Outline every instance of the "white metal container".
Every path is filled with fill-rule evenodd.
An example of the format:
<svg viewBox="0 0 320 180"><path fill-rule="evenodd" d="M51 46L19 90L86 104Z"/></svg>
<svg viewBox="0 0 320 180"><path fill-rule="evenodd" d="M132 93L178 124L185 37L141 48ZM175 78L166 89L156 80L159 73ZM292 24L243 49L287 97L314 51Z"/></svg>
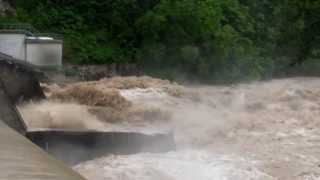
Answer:
<svg viewBox="0 0 320 180"><path fill-rule="evenodd" d="M60 40L53 40L52 38L48 37L43 38L39 37L35 39L33 38L27 38L25 42L26 46L26 58L29 63L39 66L61 66L62 64L62 56L63 42Z"/></svg>
<svg viewBox="0 0 320 180"><path fill-rule="evenodd" d="M44 36L32 36L32 34L25 31L13 30L0 30L0 52L7 55L11 56L16 59L29 62L30 63L37 66L62 66L62 56L63 42L62 40L58 40L52 37Z"/></svg>
<svg viewBox="0 0 320 180"><path fill-rule="evenodd" d="M0 31L0 52L11 56L17 59L26 61L26 53L25 40L26 36L25 32L21 31Z"/></svg>

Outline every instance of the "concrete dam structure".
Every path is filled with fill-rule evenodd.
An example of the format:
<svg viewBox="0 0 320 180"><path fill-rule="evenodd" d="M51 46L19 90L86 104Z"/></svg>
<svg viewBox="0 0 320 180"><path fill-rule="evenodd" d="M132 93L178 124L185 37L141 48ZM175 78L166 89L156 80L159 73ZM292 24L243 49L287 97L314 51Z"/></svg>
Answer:
<svg viewBox="0 0 320 180"><path fill-rule="evenodd" d="M78 130L50 129L29 129L15 106L28 101L40 101L46 98L43 92L37 77L42 73L29 63L17 60L10 56L5 54L0 54L0 141L1 145L0 150L0 179L11 180L27 179L34 180L79 180L83 179L82 177L61 162L54 159L57 158L69 164L72 164L102 156L109 154L128 154L140 152L166 152L175 148L173 137L171 133L147 134L136 132L119 132L115 131L111 132Z"/></svg>
<svg viewBox="0 0 320 180"><path fill-rule="evenodd" d="M30 65L22 63L6 55L1 54L0 59L0 81L1 85L0 90L0 141L1 145L0 150L0 179L9 180L23 180L27 179L34 180L83 180L84 178L50 156L23 136L27 134L27 128L15 106L21 100L45 98L39 84L35 77L35 72Z"/></svg>

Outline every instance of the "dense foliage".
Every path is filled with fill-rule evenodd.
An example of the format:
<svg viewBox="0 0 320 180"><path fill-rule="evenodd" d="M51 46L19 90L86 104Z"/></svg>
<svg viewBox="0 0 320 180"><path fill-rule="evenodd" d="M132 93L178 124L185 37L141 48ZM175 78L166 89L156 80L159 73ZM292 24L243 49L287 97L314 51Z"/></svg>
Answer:
<svg viewBox="0 0 320 180"><path fill-rule="evenodd" d="M320 53L320 0L177 0L57 0L15 0L14 5L17 10L17 20L21 22L28 22L41 31L60 33L65 36L65 59L72 62L81 64L114 63L138 63L148 72L166 76L194 78L211 81L237 80L257 78L267 78L273 75L286 73L292 69L298 68L307 72L320 71L319 57Z"/></svg>

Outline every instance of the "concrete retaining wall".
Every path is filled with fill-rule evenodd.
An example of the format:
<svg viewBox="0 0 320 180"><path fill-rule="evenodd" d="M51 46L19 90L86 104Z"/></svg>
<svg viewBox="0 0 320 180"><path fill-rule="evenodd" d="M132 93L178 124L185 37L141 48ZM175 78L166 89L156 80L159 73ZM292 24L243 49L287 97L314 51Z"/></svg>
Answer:
<svg viewBox="0 0 320 180"><path fill-rule="evenodd" d="M86 180L74 171L59 161L56 160L43 151L38 147L24 137L13 130L3 123L1 118L0 121L0 179L3 180Z"/></svg>

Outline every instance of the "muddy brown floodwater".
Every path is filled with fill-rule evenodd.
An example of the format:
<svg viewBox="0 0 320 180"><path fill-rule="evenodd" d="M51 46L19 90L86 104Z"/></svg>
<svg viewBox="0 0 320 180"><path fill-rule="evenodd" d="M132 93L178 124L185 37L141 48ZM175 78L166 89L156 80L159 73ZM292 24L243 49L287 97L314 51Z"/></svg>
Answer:
<svg viewBox="0 0 320 180"><path fill-rule="evenodd" d="M132 86L125 88L116 88L120 95L131 103L127 110L121 109L128 117L115 118L112 123L119 124L133 124L138 127L167 128L174 132L178 150L172 152L161 154L144 153L124 156L108 156L81 163L72 167L90 180L209 180L232 180L236 179L251 180L313 180L320 179L320 78L302 78L282 79L229 86L193 86L174 88L178 85L168 83L146 86ZM100 116L88 110L86 114L92 115L94 122L111 123L103 118L108 116ZM103 84L109 84L102 81L85 85L104 90ZM136 121L130 122L130 116L134 108L138 107L143 113L133 113ZM31 112L30 107L25 114ZM162 117L161 113L167 114ZM144 112L144 108L149 110Z"/></svg>

